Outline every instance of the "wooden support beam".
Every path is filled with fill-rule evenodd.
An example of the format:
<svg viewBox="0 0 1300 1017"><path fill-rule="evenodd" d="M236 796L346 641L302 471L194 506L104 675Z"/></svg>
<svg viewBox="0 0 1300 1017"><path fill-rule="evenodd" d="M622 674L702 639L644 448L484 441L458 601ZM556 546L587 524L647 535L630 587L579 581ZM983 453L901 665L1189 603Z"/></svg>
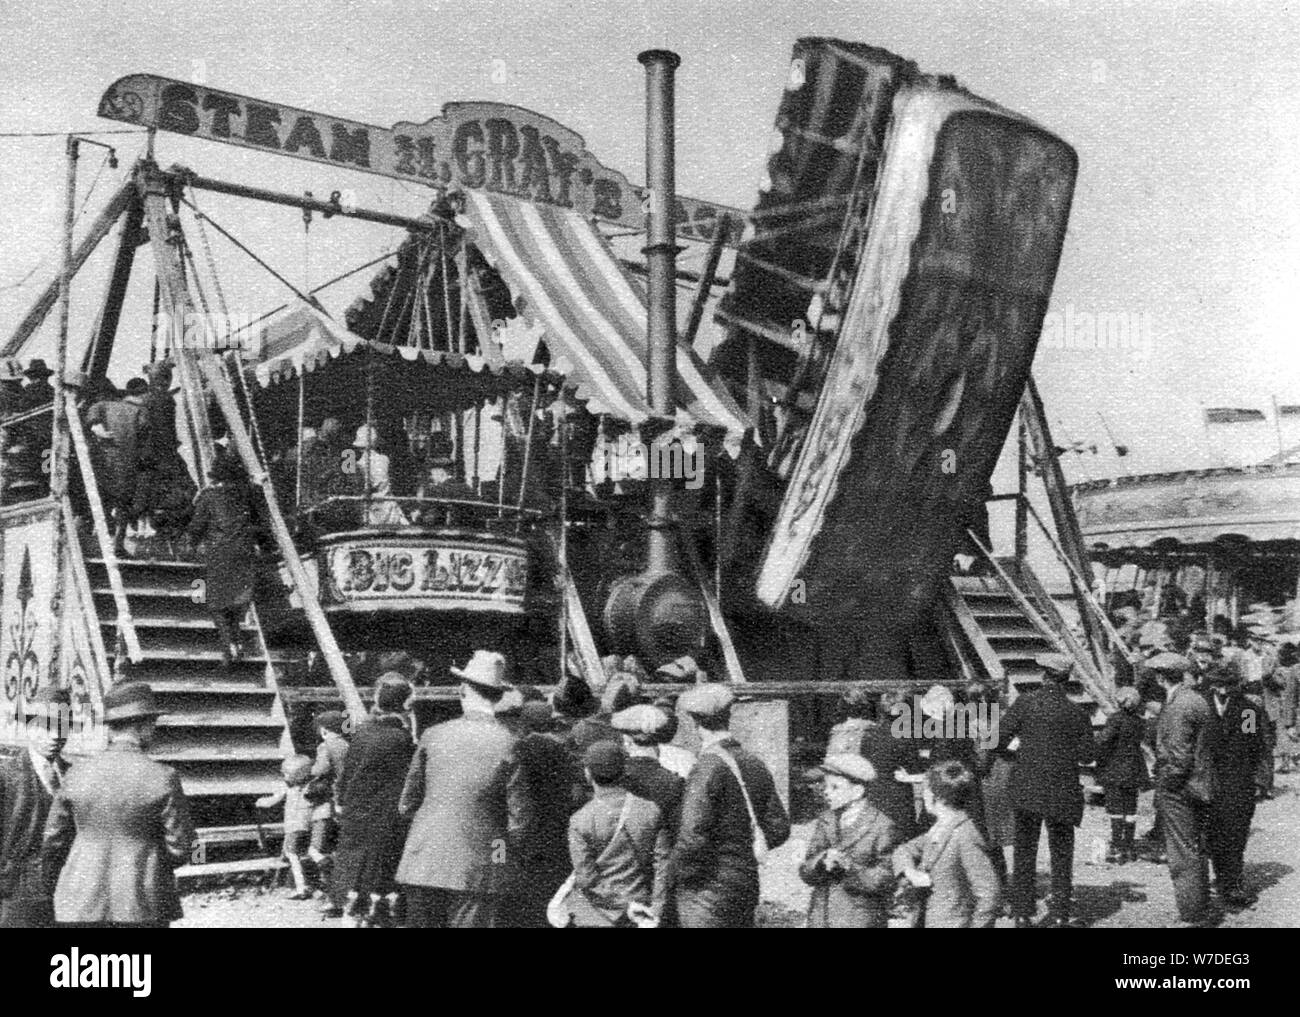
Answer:
<svg viewBox="0 0 1300 1017"><path fill-rule="evenodd" d="M111 198L108 203L91 225L90 230L72 253L71 268L73 276L78 272L133 200L135 191L134 184L128 180ZM61 275L57 275L41 292L32 307L20 322L9 339L0 350L0 357L16 357L30 338L40 326L56 301L60 289Z"/></svg>
<svg viewBox="0 0 1300 1017"><path fill-rule="evenodd" d="M142 238L143 207L137 196L130 204L123 217L113 267L95 328L82 360L82 370L88 378L95 379L106 377L134 261L135 252Z"/></svg>
<svg viewBox="0 0 1300 1017"><path fill-rule="evenodd" d="M360 725L366 717L366 710L318 598L315 586L308 577L281 511L264 465L260 461L244 422L233 390L226 377L219 356L206 356L199 361L204 377L226 421L232 449L241 459L250 478L263 495L271 531L295 587L318 646L354 724Z"/></svg>

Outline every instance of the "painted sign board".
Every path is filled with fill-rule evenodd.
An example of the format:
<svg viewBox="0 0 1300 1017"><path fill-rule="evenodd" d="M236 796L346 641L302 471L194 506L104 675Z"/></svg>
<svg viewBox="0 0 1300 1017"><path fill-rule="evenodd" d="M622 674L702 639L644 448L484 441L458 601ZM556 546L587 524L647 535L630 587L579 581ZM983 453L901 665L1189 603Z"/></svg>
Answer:
<svg viewBox="0 0 1300 1017"><path fill-rule="evenodd" d="M322 596L325 606L355 611L470 610L517 614L523 612L528 575L527 548L501 539L366 535L356 535L343 538L328 538L322 552L327 580Z"/></svg>
<svg viewBox="0 0 1300 1017"><path fill-rule="evenodd" d="M647 189L630 183L622 173L602 165L586 148L582 137L549 117L513 105L481 101L446 103L440 115L422 123L400 122L389 129L151 75L132 75L118 80L102 95L98 115L117 121L442 188L481 189L578 210L591 217L640 231L645 225ZM727 206L678 196L675 211L679 239L710 241L724 215L735 225L729 233L737 243L745 214Z"/></svg>

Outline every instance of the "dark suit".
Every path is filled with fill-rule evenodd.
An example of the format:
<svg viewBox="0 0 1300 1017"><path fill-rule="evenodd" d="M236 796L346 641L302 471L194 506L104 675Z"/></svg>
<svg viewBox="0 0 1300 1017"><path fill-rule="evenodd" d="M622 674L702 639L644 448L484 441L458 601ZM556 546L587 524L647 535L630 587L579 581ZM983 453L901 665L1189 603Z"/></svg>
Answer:
<svg viewBox="0 0 1300 1017"><path fill-rule="evenodd" d="M688 928L751 927L759 898L759 872L753 849L753 829L741 788L717 750L703 750L686 784L679 830L673 853L671 874L680 926ZM725 739L717 746L735 758L769 849L784 843L790 835L790 822L767 766L732 738Z"/></svg>
<svg viewBox="0 0 1300 1017"><path fill-rule="evenodd" d="M924 769L918 754L916 742L911 739L894 737L887 724L871 723L865 727L858 747L852 750L870 761L878 777L867 785L866 798L892 820L901 838L910 839L918 830L916 803L913 785L895 779L894 774L899 768L909 773L918 773Z"/></svg>
<svg viewBox="0 0 1300 1017"><path fill-rule="evenodd" d="M150 759L139 745L117 740L102 753L73 765L52 805L45 830L44 847L51 873L59 872L53 903L59 923L94 924L165 925L183 916L173 870L189 860L194 834L188 805L177 773L170 767Z"/></svg>
<svg viewBox="0 0 1300 1017"><path fill-rule="evenodd" d="M1265 754L1260 728L1260 709L1240 692L1234 692L1227 699L1222 714L1218 712L1212 693L1208 701L1214 710L1211 756L1217 779L1217 793L1209 809L1207 833L1207 848L1221 892L1241 887L1244 862L1244 853L1255 808L1255 777L1259 758Z"/></svg>
<svg viewBox="0 0 1300 1017"><path fill-rule="evenodd" d="M43 835L53 796L37 773L30 753L25 751L21 755L0 761L0 928L52 927L55 921L51 888L45 876L42 860ZM66 765L61 759L55 761L60 780L66 772Z"/></svg>
<svg viewBox="0 0 1300 1017"><path fill-rule="evenodd" d="M1216 797L1213 752L1216 725L1212 708L1197 690L1181 684L1173 690L1157 720L1156 741L1156 803L1165 838L1169 867L1179 914L1184 921L1193 922L1203 919L1208 897L1207 851L1205 844L1210 805Z"/></svg>
<svg viewBox="0 0 1300 1017"><path fill-rule="evenodd" d="M654 757L631 756L627 761L621 785L636 796L651 801L659 807L671 842L675 839L680 820L682 799L685 791L685 779L663 767Z"/></svg>
<svg viewBox="0 0 1300 1017"><path fill-rule="evenodd" d="M1071 906L1074 828L1082 822L1084 802L1077 767L1094 759L1095 745L1087 716L1080 707L1069 700L1061 684L1049 681L1040 688L1019 697L1000 721L1000 745L1005 748L1012 739L1019 737L1019 746L1010 777L1009 796L1015 815L1012 908L1017 917L1032 917L1035 909L1035 882L1038 842L1042 825L1047 827L1052 880L1050 914L1059 921L1068 919Z"/></svg>
<svg viewBox="0 0 1300 1017"><path fill-rule="evenodd" d="M546 915L547 905L571 871L568 840L569 819L573 810L571 791L574 780L569 753L559 739L547 733L533 732L523 736L515 743L514 754L522 773L528 798L533 806L533 819L520 845L520 864L523 878L520 890L516 897L510 924L524 927L549 927Z"/></svg>
<svg viewBox="0 0 1300 1017"><path fill-rule="evenodd" d="M503 898L518 889L520 848L534 819L523 773L514 754L515 737L491 715L473 712L426 730L410 765L400 804L402 813L413 818L397 875L397 881L420 890L415 895L420 925L463 927L494 927L500 923Z"/></svg>
<svg viewBox="0 0 1300 1017"><path fill-rule="evenodd" d="M345 757L342 776L337 786L338 803L341 810L339 843L335 856L336 895L340 901L352 890L363 898L372 893L383 895L393 891L393 875L400 857L407 826L398 809L399 800L414 746L403 717L395 714L378 714L359 726Z"/></svg>

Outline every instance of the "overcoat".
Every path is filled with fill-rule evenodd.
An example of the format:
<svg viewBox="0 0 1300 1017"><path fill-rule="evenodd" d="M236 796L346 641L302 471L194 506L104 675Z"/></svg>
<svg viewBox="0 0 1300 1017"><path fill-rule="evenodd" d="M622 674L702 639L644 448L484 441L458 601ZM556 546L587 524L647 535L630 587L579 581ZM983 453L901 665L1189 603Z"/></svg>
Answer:
<svg viewBox="0 0 1300 1017"><path fill-rule="evenodd" d="M210 610L219 611L248 604L252 598L256 574L256 531L249 490L244 484L216 483L206 487L198 494L188 532L194 543L200 544L205 565L205 602Z"/></svg>
<svg viewBox="0 0 1300 1017"><path fill-rule="evenodd" d="M42 852L43 835L53 796L36 771L29 752L25 751L17 757L0 760L0 927L28 927L54 924L51 890L45 875ZM67 766L60 761L56 765L62 778Z"/></svg>
<svg viewBox="0 0 1300 1017"><path fill-rule="evenodd" d="M349 746L337 792L341 815L339 821L339 843L335 857L336 892L345 893L354 890L361 894L389 892L402 850L407 825L397 808L414 746L403 716L381 713L374 715L359 726Z"/></svg>
<svg viewBox="0 0 1300 1017"><path fill-rule="evenodd" d="M56 917L60 923L167 923L183 917L173 869L189 861L194 834L189 807L175 769L149 758L138 744L118 740L94 757L72 765L51 807L43 839L49 874L58 873L54 901Z"/></svg>
<svg viewBox="0 0 1300 1017"><path fill-rule="evenodd" d="M1104 787L1144 790L1150 787L1150 779L1142 749L1145 726L1143 718L1125 710L1118 710L1108 718L1098 738L1096 776L1099 783Z"/></svg>
<svg viewBox="0 0 1300 1017"><path fill-rule="evenodd" d="M989 856L987 847L975 824L966 815L960 815L956 822L947 825L937 824L932 830L905 843L895 850L893 857L895 871L901 873L907 865L919 868L931 876L932 886L926 899L923 928L991 928L997 915L1001 897L1001 884Z"/></svg>
<svg viewBox="0 0 1300 1017"><path fill-rule="evenodd" d="M490 714L474 712L433 726L424 733L410 765L400 800L402 814L411 817L411 827L396 878L400 883L487 895L507 894L516 888L520 848L534 820L524 774L514 753L515 736Z"/></svg>
<svg viewBox="0 0 1300 1017"><path fill-rule="evenodd" d="M1078 765L1092 762L1095 756L1095 744L1088 718L1083 709L1071 701L1059 684L1050 682L1019 697L1002 717L999 732L1000 746L1006 747L1012 739L1019 737L1019 745L1010 779L1009 796L1013 809L1037 814L1049 821L1069 822L1077 826L1082 822L1084 803Z"/></svg>
<svg viewBox="0 0 1300 1017"><path fill-rule="evenodd" d="M895 880L890 856L901 840L893 821L864 798L840 810L828 809L819 816L808 844L804 860L799 869L800 877L813 888L809 903L807 925L811 928L886 928ZM826 852L833 847L849 858L847 869L828 870L823 863Z"/></svg>

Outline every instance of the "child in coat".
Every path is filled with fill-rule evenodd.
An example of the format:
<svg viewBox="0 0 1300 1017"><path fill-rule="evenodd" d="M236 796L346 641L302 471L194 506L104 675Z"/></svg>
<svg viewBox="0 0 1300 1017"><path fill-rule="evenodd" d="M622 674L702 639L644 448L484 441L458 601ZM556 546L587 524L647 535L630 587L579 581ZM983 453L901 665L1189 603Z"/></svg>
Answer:
<svg viewBox="0 0 1300 1017"><path fill-rule="evenodd" d="M281 770L285 785L281 789L256 801L256 807L269 809L284 803L284 831L283 854L289 864L295 888L290 899L301 900L312 898L312 891L307 881L303 859L310 846L313 808L306 795L306 788L311 778L312 759L303 755L295 755L284 759Z"/></svg>
<svg viewBox="0 0 1300 1017"><path fill-rule="evenodd" d="M921 927L930 928L992 928L1001 904L1001 885L983 837L967 812L974 797L975 775L963 763L953 760L932 765L922 786L924 808L937 818L930 830L897 848L893 855L894 870L914 887L928 890Z"/></svg>
<svg viewBox="0 0 1300 1017"><path fill-rule="evenodd" d="M821 767L828 808L819 816L799 872L802 880L812 886L807 923L808 928L887 928L895 881L891 865L891 853L901 840L894 822L866 799L867 785L877 777L872 763L859 755L844 753L827 756Z"/></svg>
<svg viewBox="0 0 1300 1017"><path fill-rule="evenodd" d="M1104 860L1108 863L1120 864L1137 859L1135 839L1138 793L1151 785L1142 748L1145 726L1142 714L1141 696L1135 687L1126 686L1117 690L1116 699L1119 708L1108 719L1099 736L1096 765L1097 778L1105 793L1105 803L1111 826L1111 841Z"/></svg>

